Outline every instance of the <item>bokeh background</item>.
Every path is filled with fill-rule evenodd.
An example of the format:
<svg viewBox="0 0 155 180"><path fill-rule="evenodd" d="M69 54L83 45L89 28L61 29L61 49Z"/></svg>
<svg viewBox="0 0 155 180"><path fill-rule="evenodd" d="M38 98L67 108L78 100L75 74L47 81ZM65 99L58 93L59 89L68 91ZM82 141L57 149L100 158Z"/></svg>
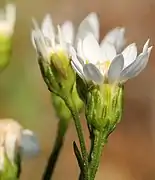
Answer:
<svg viewBox="0 0 155 180"><path fill-rule="evenodd" d="M35 52L31 43L31 33L32 25L31 18L34 17L40 22L46 13L51 13L55 23L61 23L67 19L71 20L77 25L90 11L95 11L99 14L101 26L101 39L107 31L117 26L123 26L127 28L126 35L129 43L136 42L140 49L149 36L153 45L155 41L155 0L98 0L94 1L88 0L34 0L32 1L16 0L17 9L17 20L15 32L13 39L13 55L10 64L0 76L0 118L13 118L19 121L25 127L33 130L38 136L41 146L41 152L39 156L33 159L24 159L21 180L40 180L48 157L52 148L56 132L58 119L56 117L50 99L50 95L45 84L42 79L36 59ZM125 86L125 108L122 121L118 126L115 132L110 136L109 141L105 148L96 180L154 180L155 178L155 87L155 50L153 49L148 66L138 77L127 82ZM61 154L54 177L55 180L70 180L77 179L78 169L72 149L72 141L77 139L73 123L71 123L65 140L65 145ZM3 7L5 1L0 0L0 7Z"/></svg>

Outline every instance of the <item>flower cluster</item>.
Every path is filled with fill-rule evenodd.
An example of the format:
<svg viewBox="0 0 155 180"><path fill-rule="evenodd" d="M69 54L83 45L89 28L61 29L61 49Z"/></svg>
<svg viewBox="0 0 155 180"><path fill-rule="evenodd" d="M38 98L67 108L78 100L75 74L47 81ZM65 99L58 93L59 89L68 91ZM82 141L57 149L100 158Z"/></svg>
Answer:
<svg viewBox="0 0 155 180"><path fill-rule="evenodd" d="M38 61L43 78L51 93L52 101L59 119L58 135L56 140L56 144L54 151L52 163L55 163L63 143L63 138L69 123L69 120L73 117L80 144L81 152L74 141L73 145L75 154L82 172L79 179L94 179L96 174L99 163L99 159L102 153L102 149L110 135L122 118L124 90L124 83L128 80L140 74L147 65L152 48L149 44L149 38L145 43L141 52L139 54L135 42L126 46L125 31L125 27L117 27L108 32L100 42L100 24L96 13L90 13L80 24L76 32L71 21L66 21L62 24L55 26L51 17L48 13L44 18L40 28L35 19L33 22L34 27L31 34L32 43L36 51ZM32 131L25 129L18 123L11 119L0 120L0 179L15 179L18 175L19 165L16 159L24 155L31 156L38 154L39 148L37 139ZM16 16L16 8L14 4L8 3L4 10L0 10L0 72L8 64L11 50L11 42L15 24ZM91 149L88 157L86 146L79 117L79 113L85 103L85 115L91 139ZM50 175L49 171L52 171L50 165L54 167L50 161L47 167L47 175L45 172L45 178Z"/></svg>
<svg viewBox="0 0 155 180"><path fill-rule="evenodd" d="M55 72L52 68L53 67L66 78L67 82L73 84L67 87L72 88L75 80L75 78L70 79L77 73L77 80L76 84L79 95L85 103L86 107L86 115L88 122L98 122L92 125L97 127L105 125L105 119L109 119L109 113L112 119L116 119L115 123L120 120L122 112L122 102L123 92L122 85L128 80L138 75L146 66L152 49L149 45L149 38L144 45L142 52L138 54L137 47L135 43L130 44L126 47L125 31L125 27L116 27L106 34L100 43L99 21L96 13L90 13L80 24L76 36L74 32L73 25L70 21L63 22L65 23L57 26L57 34L56 32L50 15L46 15L42 23L41 29L40 30L35 20L34 22L34 29L32 32L32 42L37 51L38 55L42 57L42 61L49 63L51 71L52 77ZM70 66L74 69L75 73L70 73L66 67ZM96 114L105 114L97 118L98 120L93 116ZM60 82L60 76L52 81ZM102 113L99 113L98 105L99 106ZM44 72L42 77L47 77ZM110 110L114 108L115 112ZM47 82L48 82L52 79L49 78ZM53 58L55 54L57 58ZM99 99L94 103L95 99ZM90 114L93 115L90 119ZM50 63L52 61L53 64Z"/></svg>
<svg viewBox="0 0 155 180"><path fill-rule="evenodd" d="M76 73L85 81L91 81L96 84L101 84L105 82L112 83L123 83L127 81L127 80L136 76L146 67L150 54L152 47L153 46L149 47L149 38L145 43L142 51L139 55L137 52L137 48L135 43L130 44L124 49L125 41L125 29L120 27L115 28L109 32L107 34L101 42L99 42L99 24L97 16L95 13L90 13L81 23L78 29L76 37L74 34L73 26L71 22L67 21L57 27L59 33L56 33L52 22L52 18L48 14L44 19L42 24L41 31L38 27L35 22L35 30L32 31L32 41L36 49L37 47L37 52L41 54L45 60L50 60L53 53L60 51L64 53L71 61L72 66ZM59 68L63 72L63 66ZM58 66L59 62L55 62Z"/></svg>

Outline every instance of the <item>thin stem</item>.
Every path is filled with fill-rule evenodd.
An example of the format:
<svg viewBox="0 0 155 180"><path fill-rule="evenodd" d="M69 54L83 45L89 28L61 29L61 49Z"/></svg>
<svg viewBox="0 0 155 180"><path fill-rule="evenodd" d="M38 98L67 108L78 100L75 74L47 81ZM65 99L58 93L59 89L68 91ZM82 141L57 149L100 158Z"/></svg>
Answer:
<svg viewBox="0 0 155 180"><path fill-rule="evenodd" d="M91 155L91 160L89 166L89 175L90 179L88 180L94 180L99 166L100 160L102 153L102 151L106 141L106 136L101 132L96 131L94 134L94 142L93 147L94 145Z"/></svg>
<svg viewBox="0 0 155 180"><path fill-rule="evenodd" d="M93 150L94 144L94 135L92 131L90 126L89 125L88 123L87 125L89 132L89 138L91 142L90 144L90 148L88 158L88 165L90 163L91 159L91 155ZM82 172L81 174L80 172L79 179L79 180L83 180Z"/></svg>
<svg viewBox="0 0 155 180"><path fill-rule="evenodd" d="M84 164L84 174L83 172L84 176L83 179L86 180L88 180L88 156L86 147L83 133L82 128L80 121L78 112L74 103L73 103L72 99L67 98L63 98L65 102L71 113L74 120L75 125L77 133L79 140L81 151L84 163L83 166Z"/></svg>
<svg viewBox="0 0 155 180"><path fill-rule="evenodd" d="M60 120L59 123L57 132L57 136L55 142L54 147L48 160L48 162L43 175L42 180L50 180L52 177L54 173L55 167L61 151L63 146L64 138L65 135L67 130L68 124L67 126L63 120Z"/></svg>
<svg viewBox="0 0 155 180"><path fill-rule="evenodd" d="M21 170L21 155L19 154L17 154L17 168L18 166L17 176L18 180L20 178Z"/></svg>

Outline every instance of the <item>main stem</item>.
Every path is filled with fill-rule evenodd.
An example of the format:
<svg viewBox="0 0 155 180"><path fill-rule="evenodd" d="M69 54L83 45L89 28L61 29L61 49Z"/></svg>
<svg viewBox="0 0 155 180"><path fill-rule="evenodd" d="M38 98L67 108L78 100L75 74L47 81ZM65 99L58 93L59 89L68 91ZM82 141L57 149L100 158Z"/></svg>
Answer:
<svg viewBox="0 0 155 180"><path fill-rule="evenodd" d="M48 160L48 162L44 172L42 180L50 180L52 177L53 176L56 164L59 157L59 155L63 146L64 138L65 135L67 130L68 124L64 124L66 123L61 119L59 122L57 133L57 135L54 145L54 147Z"/></svg>
<svg viewBox="0 0 155 180"><path fill-rule="evenodd" d="M83 171L84 176L83 178L84 180L88 180L88 156L86 147L83 133L82 128L80 121L78 112L77 111L76 107L72 99L67 98L63 98L65 102L71 113L74 120L74 122L76 129L80 145L82 155L84 163L83 162L84 169L84 173Z"/></svg>
<svg viewBox="0 0 155 180"><path fill-rule="evenodd" d="M101 132L95 131L94 137L94 141L93 148L91 155L91 159L89 165L89 177L90 179L88 180L94 180L98 169L100 163L100 159L102 154L102 151L106 141L106 136Z"/></svg>

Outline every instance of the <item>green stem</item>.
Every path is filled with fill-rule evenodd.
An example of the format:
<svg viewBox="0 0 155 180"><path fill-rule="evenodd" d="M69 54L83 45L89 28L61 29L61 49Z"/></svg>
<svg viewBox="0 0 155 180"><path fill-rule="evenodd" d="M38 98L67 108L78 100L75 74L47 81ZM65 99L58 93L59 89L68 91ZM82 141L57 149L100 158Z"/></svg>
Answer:
<svg viewBox="0 0 155 180"><path fill-rule="evenodd" d="M17 173L17 179L20 179L21 169L21 158L20 154L17 154L17 160L16 158L18 170Z"/></svg>
<svg viewBox="0 0 155 180"><path fill-rule="evenodd" d="M67 130L68 124L65 123L67 122L61 119L59 122L57 133L57 136L55 142L54 147L48 160L48 162L43 175L42 180L50 180L52 178L55 168L56 164L60 154L61 150L63 146L64 138L65 135Z"/></svg>
<svg viewBox="0 0 155 180"><path fill-rule="evenodd" d="M106 142L106 138L107 139L104 133L97 131L95 131L94 134L94 142L93 147L94 145L91 155L91 160L89 164L89 175L90 179L88 180L94 180L98 169L99 167L100 160L102 153L103 148Z"/></svg>
<svg viewBox="0 0 155 180"><path fill-rule="evenodd" d="M84 169L84 173L83 173L84 175L83 180L88 180L88 156L86 147L83 133L82 128L79 117L79 114L73 101L73 100L66 97L67 98L63 98L65 102L71 113L74 120L74 122L76 129L79 140L81 151L84 163L83 162Z"/></svg>

